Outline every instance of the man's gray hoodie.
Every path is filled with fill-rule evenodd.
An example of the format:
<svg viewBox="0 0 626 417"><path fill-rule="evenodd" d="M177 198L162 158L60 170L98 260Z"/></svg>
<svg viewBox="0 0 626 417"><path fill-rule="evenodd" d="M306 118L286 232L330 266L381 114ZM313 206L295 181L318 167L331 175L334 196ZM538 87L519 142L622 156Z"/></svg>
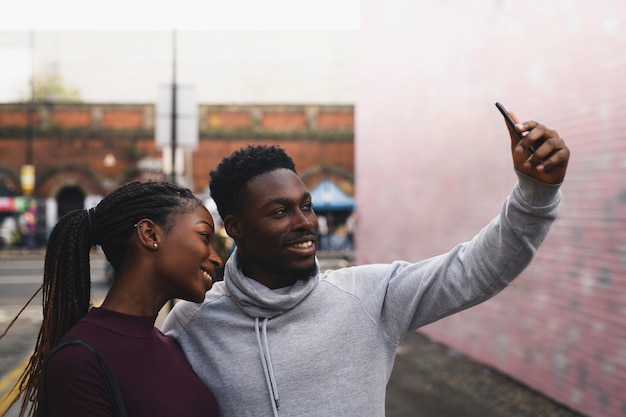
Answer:
<svg viewBox="0 0 626 417"><path fill-rule="evenodd" d="M559 187L542 183L520 174L519 181L497 216L470 241L454 247L450 252L416 263L398 261L390 264L365 265L324 272L309 280L301 280L291 287L272 290L241 273L235 251L226 264L224 281L215 283L202 304L179 301L164 323L163 331L179 341L194 369L216 395L222 417L249 417L272 416L291 417L384 416L386 386L392 370L397 347L408 333L439 319L485 301L506 287L528 265L547 233L556 215L559 198Z"/></svg>

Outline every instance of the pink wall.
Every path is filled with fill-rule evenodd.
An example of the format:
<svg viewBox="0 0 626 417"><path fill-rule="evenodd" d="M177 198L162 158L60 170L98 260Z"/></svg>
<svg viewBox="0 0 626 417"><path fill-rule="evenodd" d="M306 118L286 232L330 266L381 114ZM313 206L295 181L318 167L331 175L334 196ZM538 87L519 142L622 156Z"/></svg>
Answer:
<svg viewBox="0 0 626 417"><path fill-rule="evenodd" d="M516 181L511 166L506 127L493 103L498 100L523 119L535 119L555 129L566 139L572 153L560 216L534 261L514 284L491 301L422 329L430 336L500 370L590 417L626 417L626 134L626 2L619 0L588 2L560 2L497 0L386 1L362 0L359 89L356 107L356 195L359 218L356 256L359 263L384 262L396 259L417 260L449 250L453 245L471 237L494 215Z"/></svg>

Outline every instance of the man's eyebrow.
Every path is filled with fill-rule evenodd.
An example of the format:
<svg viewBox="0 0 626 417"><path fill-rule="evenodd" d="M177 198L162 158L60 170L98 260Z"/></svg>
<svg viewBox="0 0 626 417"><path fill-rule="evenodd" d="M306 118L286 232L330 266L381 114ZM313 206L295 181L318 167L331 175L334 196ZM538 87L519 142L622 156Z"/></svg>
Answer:
<svg viewBox="0 0 626 417"><path fill-rule="evenodd" d="M277 198L271 199L266 202L266 203L262 205L262 208L265 208L274 204L289 205L291 202L291 200L287 198L279 197ZM311 194L307 191L308 192L303 193L300 199L300 202L311 198Z"/></svg>

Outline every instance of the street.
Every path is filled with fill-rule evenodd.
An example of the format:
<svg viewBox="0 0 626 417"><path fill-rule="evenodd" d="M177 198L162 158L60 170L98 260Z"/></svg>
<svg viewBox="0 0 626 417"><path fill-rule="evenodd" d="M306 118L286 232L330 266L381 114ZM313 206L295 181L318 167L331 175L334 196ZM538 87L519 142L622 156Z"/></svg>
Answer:
<svg viewBox="0 0 626 417"><path fill-rule="evenodd" d="M0 341L0 398L4 397L15 381L25 366L25 362L34 348L42 318L41 294L38 294L29 304L5 336ZM0 334L2 334L18 312L41 285L43 277L43 256L24 256L23 259L5 259L0 261ZM91 293L92 302L102 301L109 287L104 279L104 261L101 255L97 254L92 257L92 288ZM14 406L6 416L11 417L17 416L17 406ZM4 410L0 405L0 411Z"/></svg>
<svg viewBox="0 0 626 417"><path fill-rule="evenodd" d="M398 354L387 389L386 417L506 417L581 417L580 415L523 386L491 369L471 361L451 349L430 340L421 333L411 333L398 349ZM37 295L5 337L0 340L0 398L4 397L19 375L34 346L41 321L41 296ZM0 333L4 331L15 315L42 282L43 259L26 260L5 260L0 263ZM92 302L101 302L109 289L104 277L104 261L101 256L92 256ZM331 269L351 264L349 260L342 258L320 260L321 269ZM19 408L18 403L7 412L6 417L17 417ZM0 402L0 415L3 410Z"/></svg>

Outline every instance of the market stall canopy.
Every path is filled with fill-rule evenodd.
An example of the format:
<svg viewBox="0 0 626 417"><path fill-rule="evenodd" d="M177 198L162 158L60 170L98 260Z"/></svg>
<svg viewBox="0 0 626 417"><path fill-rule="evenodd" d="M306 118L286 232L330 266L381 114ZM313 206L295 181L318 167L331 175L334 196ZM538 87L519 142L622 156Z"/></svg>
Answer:
<svg viewBox="0 0 626 417"><path fill-rule="evenodd" d="M314 209L318 211L329 210L354 210L354 199L346 194L341 190L330 180L324 179L315 189L311 191L312 200Z"/></svg>

